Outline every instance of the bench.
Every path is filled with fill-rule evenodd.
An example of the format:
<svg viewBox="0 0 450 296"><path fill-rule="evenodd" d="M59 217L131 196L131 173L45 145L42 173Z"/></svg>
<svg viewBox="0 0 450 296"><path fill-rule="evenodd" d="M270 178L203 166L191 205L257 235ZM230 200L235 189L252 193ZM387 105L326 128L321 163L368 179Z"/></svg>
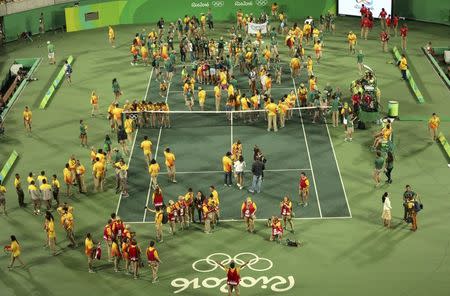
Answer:
<svg viewBox="0 0 450 296"><path fill-rule="evenodd" d="M19 78L17 75L13 82L2 97L0 99L0 107L2 107L6 105L11 97L13 96L15 91L17 87L20 83Z"/></svg>

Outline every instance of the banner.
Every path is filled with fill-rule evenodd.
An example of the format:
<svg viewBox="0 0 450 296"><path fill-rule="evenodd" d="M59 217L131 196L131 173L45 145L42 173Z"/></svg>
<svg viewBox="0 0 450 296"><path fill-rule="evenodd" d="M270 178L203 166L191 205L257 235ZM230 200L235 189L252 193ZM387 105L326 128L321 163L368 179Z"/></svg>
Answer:
<svg viewBox="0 0 450 296"><path fill-rule="evenodd" d="M251 34L255 34L259 31L261 31L262 34L266 34L267 32L267 22L262 24L254 23L249 23L248 26L248 33Z"/></svg>

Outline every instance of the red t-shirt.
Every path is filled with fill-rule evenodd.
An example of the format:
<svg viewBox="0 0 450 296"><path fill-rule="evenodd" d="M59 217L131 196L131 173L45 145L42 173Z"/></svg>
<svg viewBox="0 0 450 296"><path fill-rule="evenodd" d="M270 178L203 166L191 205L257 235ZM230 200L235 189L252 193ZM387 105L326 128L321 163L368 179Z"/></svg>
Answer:
<svg viewBox="0 0 450 296"><path fill-rule="evenodd" d="M382 19L386 18L387 13L385 12L387 11L383 10L380 12L380 16Z"/></svg>
<svg viewBox="0 0 450 296"><path fill-rule="evenodd" d="M364 5L364 7L361 7L360 11L361 15L365 15L367 13L367 9Z"/></svg>
<svg viewBox="0 0 450 296"><path fill-rule="evenodd" d="M402 27L400 30L400 34L402 37L406 37L408 32L408 28L406 27Z"/></svg>
<svg viewBox="0 0 450 296"><path fill-rule="evenodd" d="M396 15L393 19L393 24L394 26L398 25L399 19Z"/></svg>
<svg viewBox="0 0 450 296"><path fill-rule="evenodd" d="M363 27L368 27L366 28L370 27L371 23L369 19L367 17L363 19L362 24Z"/></svg>
<svg viewBox="0 0 450 296"><path fill-rule="evenodd" d="M386 20L386 24L389 28L391 25L391 18L387 18Z"/></svg>

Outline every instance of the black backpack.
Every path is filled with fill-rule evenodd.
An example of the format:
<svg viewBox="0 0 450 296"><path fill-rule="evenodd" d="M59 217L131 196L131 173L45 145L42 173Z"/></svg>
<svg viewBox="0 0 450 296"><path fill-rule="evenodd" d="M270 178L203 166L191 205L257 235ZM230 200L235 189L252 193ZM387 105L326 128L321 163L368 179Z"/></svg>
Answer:
<svg viewBox="0 0 450 296"><path fill-rule="evenodd" d="M164 212L163 215L162 222L163 224L167 224L168 222L168 216L166 212Z"/></svg>

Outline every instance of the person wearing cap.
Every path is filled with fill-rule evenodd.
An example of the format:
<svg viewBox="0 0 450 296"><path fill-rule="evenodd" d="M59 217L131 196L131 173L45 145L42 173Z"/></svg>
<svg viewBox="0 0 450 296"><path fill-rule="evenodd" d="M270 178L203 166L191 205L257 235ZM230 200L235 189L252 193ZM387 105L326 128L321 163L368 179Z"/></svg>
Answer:
<svg viewBox="0 0 450 296"><path fill-rule="evenodd" d="M49 41L47 41L47 48L48 54L49 64L52 64L51 65L56 63L55 58L55 48L53 44Z"/></svg>
<svg viewBox="0 0 450 296"><path fill-rule="evenodd" d="M198 98L199 104L201 111L204 111L204 107L206 98L206 92L202 87L198 87Z"/></svg>
<svg viewBox="0 0 450 296"><path fill-rule="evenodd" d="M246 266L249 262L245 262L244 264L240 266L236 266L235 262L233 261L230 262L229 268L224 266L221 262L216 261L216 264L223 268L225 271L227 275L227 279L228 295L231 296L233 292L234 291L237 296L239 296L240 271L240 270Z"/></svg>
<svg viewBox="0 0 450 296"><path fill-rule="evenodd" d="M247 232L254 233L254 222L256 218L255 213L256 215L257 208L256 203L252 201L251 197L247 197L246 201L244 201L241 207L241 218L244 219L247 228Z"/></svg>

